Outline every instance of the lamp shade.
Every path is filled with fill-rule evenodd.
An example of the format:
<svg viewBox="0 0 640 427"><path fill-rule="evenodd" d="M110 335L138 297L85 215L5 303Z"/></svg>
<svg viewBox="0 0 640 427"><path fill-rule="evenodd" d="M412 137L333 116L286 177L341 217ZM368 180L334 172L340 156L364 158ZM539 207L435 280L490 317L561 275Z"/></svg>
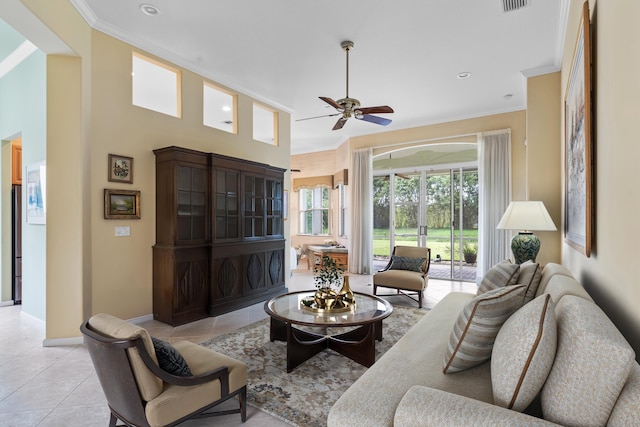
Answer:
<svg viewBox="0 0 640 427"><path fill-rule="evenodd" d="M512 201L509 205L496 228L498 229L532 231L538 230L543 231L555 231L556 227L551 218L542 201Z"/></svg>

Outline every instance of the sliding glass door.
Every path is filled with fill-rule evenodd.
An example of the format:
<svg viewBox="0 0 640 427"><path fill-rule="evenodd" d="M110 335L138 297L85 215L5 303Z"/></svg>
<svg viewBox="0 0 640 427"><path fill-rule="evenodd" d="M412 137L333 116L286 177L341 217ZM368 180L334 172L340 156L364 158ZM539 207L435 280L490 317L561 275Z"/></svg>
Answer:
<svg viewBox="0 0 640 427"><path fill-rule="evenodd" d="M374 268L383 267L395 245L418 246L426 246L432 249L432 270L429 276L436 278L475 281L475 265L477 253L478 193L477 169L452 168L445 170L412 172L408 173L392 172L374 177Z"/></svg>

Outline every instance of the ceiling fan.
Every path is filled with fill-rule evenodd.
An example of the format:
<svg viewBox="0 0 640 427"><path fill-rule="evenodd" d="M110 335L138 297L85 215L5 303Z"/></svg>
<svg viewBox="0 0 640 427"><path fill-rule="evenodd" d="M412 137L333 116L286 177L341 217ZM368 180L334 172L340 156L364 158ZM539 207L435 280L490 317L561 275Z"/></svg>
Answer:
<svg viewBox="0 0 640 427"><path fill-rule="evenodd" d="M325 97L318 97L322 100L336 109L338 113L296 120L299 121L313 119L323 117L328 117L341 115L332 130L337 130L341 129L349 118L354 117L357 119L385 126L393 122L389 119L372 115L372 113L393 113L394 111L391 107L387 106L365 107L361 107L360 101L354 98L349 98L349 51L353 49L354 45L353 41L343 41L341 44L342 49L346 52L346 97L335 101L331 98Z"/></svg>

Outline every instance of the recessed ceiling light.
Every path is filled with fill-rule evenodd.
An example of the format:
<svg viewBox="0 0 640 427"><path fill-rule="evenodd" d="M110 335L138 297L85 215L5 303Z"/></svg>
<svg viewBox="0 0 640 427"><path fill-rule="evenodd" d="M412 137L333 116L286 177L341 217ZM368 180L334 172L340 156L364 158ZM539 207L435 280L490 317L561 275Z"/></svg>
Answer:
<svg viewBox="0 0 640 427"><path fill-rule="evenodd" d="M159 9L155 6L151 4L141 4L140 6L140 10L145 14L149 16L156 16L160 14L161 13Z"/></svg>
<svg viewBox="0 0 640 427"><path fill-rule="evenodd" d="M457 74L457 78L461 79L465 79L470 77L471 75L471 73L469 72L461 72Z"/></svg>
<svg viewBox="0 0 640 427"><path fill-rule="evenodd" d="M222 107L222 110L226 112L227 112L231 111L231 107L226 105Z"/></svg>

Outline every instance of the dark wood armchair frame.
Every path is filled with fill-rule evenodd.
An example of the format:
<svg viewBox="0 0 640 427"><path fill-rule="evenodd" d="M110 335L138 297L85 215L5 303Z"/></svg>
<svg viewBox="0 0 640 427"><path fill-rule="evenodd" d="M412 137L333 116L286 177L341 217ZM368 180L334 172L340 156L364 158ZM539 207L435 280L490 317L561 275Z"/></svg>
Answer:
<svg viewBox="0 0 640 427"><path fill-rule="evenodd" d="M88 322L84 322L80 328L102 387L107 399L111 414L109 427L115 427L118 419L122 421L129 427L149 427L145 412L145 403L140 394L126 349L136 347L145 365L158 377L164 382L180 386L193 386L219 379L221 388L221 398L167 425L166 427L175 426L189 419L201 418L240 413L242 422L246 422L246 385L233 393L229 393L229 368L224 366L204 374L188 377L174 376L161 369L151 358L141 337L125 340L108 337L92 329ZM207 412L206 411L237 395L239 402L239 409Z"/></svg>
<svg viewBox="0 0 640 427"><path fill-rule="evenodd" d="M385 287L384 285L376 285L374 281L373 286L373 294L379 296L392 296L400 294L409 298L418 303L419 308L422 308L423 302L423 291L413 291L398 289L396 289L396 293L392 294L377 294L377 290L378 286ZM426 270L422 273L421 277L424 278L427 276L430 266L431 252L431 248L426 248L428 256L427 257L427 266ZM382 272L389 270L392 264L391 256L388 263L382 270L377 271ZM392 253L392 256L395 255L395 246Z"/></svg>

